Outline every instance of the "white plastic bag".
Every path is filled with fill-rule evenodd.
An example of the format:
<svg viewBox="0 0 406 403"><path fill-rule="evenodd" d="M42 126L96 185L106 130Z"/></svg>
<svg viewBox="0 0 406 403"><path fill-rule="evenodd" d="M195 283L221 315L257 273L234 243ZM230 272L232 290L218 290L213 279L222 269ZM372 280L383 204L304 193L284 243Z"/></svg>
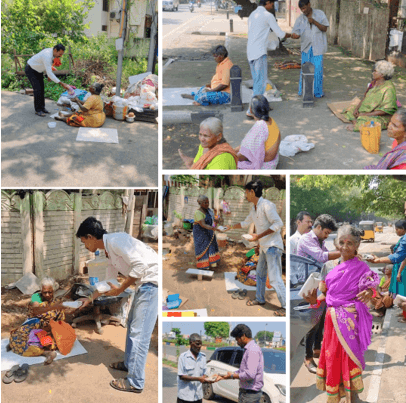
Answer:
<svg viewBox="0 0 406 403"><path fill-rule="evenodd" d="M307 296L308 293L313 291L314 289L318 289L319 284L321 280L320 274L318 273L311 273L305 283L302 287L298 294L302 297Z"/></svg>
<svg viewBox="0 0 406 403"><path fill-rule="evenodd" d="M268 40L267 49L268 50L272 51L277 49L279 46L279 39L277 35L273 32L270 32L268 36Z"/></svg>
<svg viewBox="0 0 406 403"><path fill-rule="evenodd" d="M304 151L308 151L314 147L314 143L309 143L306 136L302 135L289 135L281 141L280 145L279 150L280 155L287 157L291 157L299 152Z"/></svg>

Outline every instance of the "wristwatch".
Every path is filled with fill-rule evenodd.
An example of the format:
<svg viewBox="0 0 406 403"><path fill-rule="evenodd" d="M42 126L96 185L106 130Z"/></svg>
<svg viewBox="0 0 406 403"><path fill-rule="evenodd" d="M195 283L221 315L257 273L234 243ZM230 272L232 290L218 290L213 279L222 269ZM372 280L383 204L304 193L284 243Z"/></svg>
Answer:
<svg viewBox="0 0 406 403"><path fill-rule="evenodd" d="M232 372L231 377L232 381L234 378L234 374Z"/></svg>

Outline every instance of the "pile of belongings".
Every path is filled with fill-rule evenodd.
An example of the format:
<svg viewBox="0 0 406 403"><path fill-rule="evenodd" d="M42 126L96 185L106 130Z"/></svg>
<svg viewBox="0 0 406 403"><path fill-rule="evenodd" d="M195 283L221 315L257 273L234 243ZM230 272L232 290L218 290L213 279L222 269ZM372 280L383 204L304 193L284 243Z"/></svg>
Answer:
<svg viewBox="0 0 406 403"><path fill-rule="evenodd" d="M255 248L255 252L252 254L253 249L247 253L243 260L242 265L238 270L236 278L238 281L247 286L256 286L256 269L259 258L259 253ZM269 282L269 280L267 277L266 286L269 290L272 288Z"/></svg>
<svg viewBox="0 0 406 403"><path fill-rule="evenodd" d="M91 96L91 93L85 90L77 89L71 87L71 91L67 91L63 92L57 102L57 105L62 106L66 106L72 109L72 111L76 111L80 108L79 107L76 102L72 102L72 99L76 97L81 101L84 102Z"/></svg>
<svg viewBox="0 0 406 403"><path fill-rule="evenodd" d="M148 108L154 110L158 108L158 76L154 74L149 74L149 75L135 83L129 85L124 95L124 100L126 100L129 107L133 105L144 108Z"/></svg>

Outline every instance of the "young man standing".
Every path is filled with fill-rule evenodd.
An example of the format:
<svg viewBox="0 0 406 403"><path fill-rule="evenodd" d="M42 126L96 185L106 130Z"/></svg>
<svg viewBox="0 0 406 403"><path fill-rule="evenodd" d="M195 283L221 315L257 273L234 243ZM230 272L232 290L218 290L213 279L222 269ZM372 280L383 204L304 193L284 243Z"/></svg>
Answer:
<svg viewBox="0 0 406 403"><path fill-rule="evenodd" d="M158 305L158 255L153 249L126 233L116 233L108 234L100 221L93 217L89 217L80 224L76 235L90 252L94 252L99 249L103 249L109 260L105 279L116 279L119 272L127 278L119 288L113 288L102 295L109 296L118 296L129 286L137 283L139 286L134 299L128 318L125 354L124 361L111 364L110 367L114 369L127 372L127 377L113 380L109 384L117 390L137 393L141 393L144 387L145 377L145 367L152 333L157 319ZM82 309L101 295L98 291L94 291L92 295L84 303L80 309Z"/></svg>
<svg viewBox="0 0 406 403"><path fill-rule="evenodd" d="M248 21L248 32L247 55L253 80L253 96L258 95L262 95L265 93L267 77L267 53L268 37L271 28L280 39L291 37L291 34L286 33L280 29L272 12L274 12L274 0L260 0L259 5L255 11L250 14ZM247 116L253 118L253 116L248 108Z"/></svg>
<svg viewBox="0 0 406 403"><path fill-rule="evenodd" d="M297 246L298 242L302 235L310 232L312 228L313 221L310 215L307 211L302 211L297 214L296 220L296 224L297 228L295 233L290 237L290 254L297 254Z"/></svg>
<svg viewBox="0 0 406 403"><path fill-rule="evenodd" d="M177 403L202 403L203 393L202 383L207 382L206 367L206 355L200 352L202 344L200 334L194 333L189 337L190 350L183 353L179 356L178 365L178 392Z"/></svg>
<svg viewBox="0 0 406 403"><path fill-rule="evenodd" d="M247 302L247 306L265 305L265 291L267 276L270 284L275 290L281 306L279 310L274 313L275 316L285 316L286 300L286 290L281 275L282 271L281 262L281 255L284 247L280 231L283 227L283 223L276 210L276 206L271 202L262 197L263 184L259 181L251 181L245 187L246 199L254 204L245 221L231 226L227 230L234 229L247 228L254 222L257 233L252 235L252 241L259 241L260 254L256 270L256 298Z"/></svg>
<svg viewBox="0 0 406 403"><path fill-rule="evenodd" d="M311 8L310 0L299 0L299 7L303 13L297 19L293 28L291 37L294 39L301 39L302 65L306 62L310 62L315 66L314 81L314 96L319 98L324 96L323 89L323 56L327 51L327 36L326 32L329 25L328 19L323 11ZM302 95L302 72L301 70L299 84L299 95Z"/></svg>
<svg viewBox="0 0 406 403"><path fill-rule="evenodd" d="M233 373L229 372L224 376L218 376L216 380L238 379L240 388L239 391L239 403L260 403L262 396L262 388L264 384L263 380L264 364L264 358L261 348L257 345L252 337L252 333L250 328L244 324L238 324L232 331L230 335L236 339L238 345L245 350L243 356L239 369Z"/></svg>

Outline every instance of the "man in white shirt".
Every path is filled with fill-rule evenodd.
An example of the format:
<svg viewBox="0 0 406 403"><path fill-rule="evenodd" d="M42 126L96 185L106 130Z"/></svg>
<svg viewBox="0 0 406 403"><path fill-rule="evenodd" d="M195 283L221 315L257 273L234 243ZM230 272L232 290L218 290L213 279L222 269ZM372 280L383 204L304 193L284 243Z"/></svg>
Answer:
<svg viewBox="0 0 406 403"><path fill-rule="evenodd" d="M296 220L297 231L290 237L290 254L297 254L297 244L299 240L302 235L311 231L313 222L310 214L306 211L302 211L297 214Z"/></svg>
<svg viewBox="0 0 406 403"><path fill-rule="evenodd" d="M274 11L274 0L260 0L259 5L255 11L250 14L248 21L248 32L247 55L253 80L253 96L257 95L261 95L265 94L267 75L267 54L268 36L271 29L281 39L290 37L292 35L282 31L278 25L272 11ZM254 117L248 108L247 117Z"/></svg>
<svg viewBox="0 0 406 403"><path fill-rule="evenodd" d="M94 252L99 249L104 249L109 262L105 279L116 279L119 272L127 278L119 288L113 288L102 295L109 296L118 296L128 287L137 282L139 287L135 294L134 300L128 318L125 355L124 361L111 364L111 368L127 372L127 377L113 380L109 383L113 388L123 391L141 393L144 387L145 377L145 367L152 333L157 319L158 305L158 255L154 250L142 242L125 233L116 233L108 234L99 221L93 217L88 217L78 228L76 235L90 252ZM84 302L80 309L82 309L102 294L95 290L90 298Z"/></svg>
<svg viewBox="0 0 406 403"><path fill-rule="evenodd" d="M300 0L299 4L302 14L297 18L292 31L292 39L301 39L301 50L302 54L301 63L310 62L314 65L315 69L314 78L314 96L319 98L324 96L323 89L323 56L327 51L327 36L326 31L329 26L329 22L324 12L320 10L311 8L310 0ZM299 95L302 95L302 72L301 70L299 84Z"/></svg>
<svg viewBox="0 0 406 403"><path fill-rule="evenodd" d="M61 44L57 44L52 48L47 48L33 56L28 60L25 69L25 73L31 84L34 92L34 106L36 115L44 117L46 113L50 113L45 108L45 101L44 88L43 73L46 72L48 77L48 81L53 81L63 87L64 89L69 90L69 86L61 82L55 75L52 70L52 66L54 59L62 56L66 48Z"/></svg>
<svg viewBox="0 0 406 403"><path fill-rule="evenodd" d="M260 253L256 269L256 299L247 301L247 306L265 305L265 291L267 276L268 275L270 285L275 289L281 308L274 313L275 316L285 316L286 300L286 290L281 275L282 270L281 263L281 257L284 247L280 231L283 227L283 223L277 212L276 207L272 202L262 198L262 192L263 186L260 181L251 181L245 187L246 199L254 204L252 209L246 219L242 222L230 227L226 230L233 229L247 228L254 222L257 233L253 235L252 241L259 241Z"/></svg>

